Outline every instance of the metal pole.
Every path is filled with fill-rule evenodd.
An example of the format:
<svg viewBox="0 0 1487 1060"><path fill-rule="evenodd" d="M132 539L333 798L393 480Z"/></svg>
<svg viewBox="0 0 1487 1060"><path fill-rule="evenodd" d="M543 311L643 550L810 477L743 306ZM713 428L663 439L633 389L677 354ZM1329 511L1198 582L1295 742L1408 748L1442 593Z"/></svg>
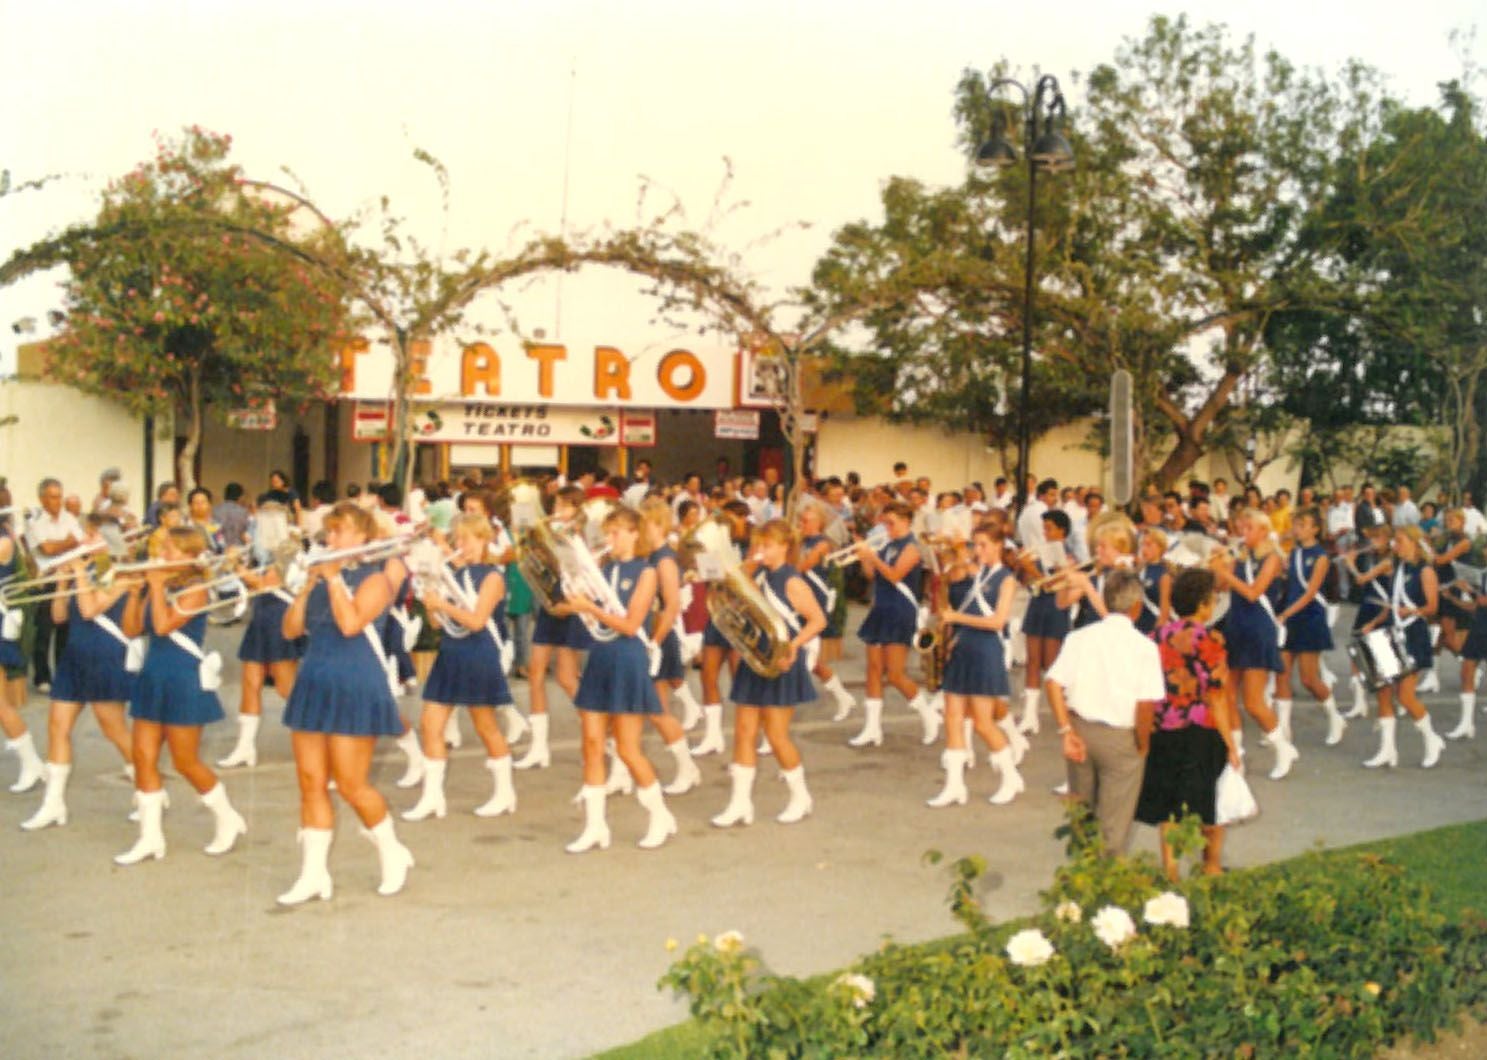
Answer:
<svg viewBox="0 0 1487 1060"><path fill-rule="evenodd" d="M1030 404L1030 375L1034 289L1035 189L1037 168L1033 158L1033 147L1035 140L1037 98L1028 105L1026 120L1025 153L1028 170L1028 188L1026 234L1025 283L1023 314L1023 339L1021 369L1021 402L1019 414L1018 463L1017 476L1017 506L1019 515L1028 503L1027 478L1029 470L1030 440L1029 408Z"/></svg>

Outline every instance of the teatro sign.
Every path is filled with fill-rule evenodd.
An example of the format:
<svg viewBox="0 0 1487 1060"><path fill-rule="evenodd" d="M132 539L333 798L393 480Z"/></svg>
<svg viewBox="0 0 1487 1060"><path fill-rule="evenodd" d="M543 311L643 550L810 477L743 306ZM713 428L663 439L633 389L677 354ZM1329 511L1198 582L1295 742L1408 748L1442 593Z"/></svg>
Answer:
<svg viewBox="0 0 1487 1060"><path fill-rule="evenodd" d="M531 344L479 341L461 345L450 337L410 343L411 399L420 403L454 402L511 405L554 405L614 408L732 408L736 355L721 347L695 349L660 345L637 351L601 344ZM386 402L392 391L395 359L389 342L359 339L340 350L341 398Z"/></svg>

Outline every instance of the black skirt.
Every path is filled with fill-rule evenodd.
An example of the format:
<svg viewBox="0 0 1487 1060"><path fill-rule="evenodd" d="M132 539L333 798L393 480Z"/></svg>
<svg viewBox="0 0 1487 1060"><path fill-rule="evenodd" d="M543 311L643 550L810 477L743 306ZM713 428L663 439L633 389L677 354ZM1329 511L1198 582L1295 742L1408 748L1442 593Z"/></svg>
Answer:
<svg viewBox="0 0 1487 1060"><path fill-rule="evenodd" d="M1222 737L1216 730L1196 725L1176 730L1158 730L1152 733L1136 815L1137 820L1152 826L1178 819L1189 812L1196 813L1205 825L1214 825L1217 781L1227 761L1227 749Z"/></svg>

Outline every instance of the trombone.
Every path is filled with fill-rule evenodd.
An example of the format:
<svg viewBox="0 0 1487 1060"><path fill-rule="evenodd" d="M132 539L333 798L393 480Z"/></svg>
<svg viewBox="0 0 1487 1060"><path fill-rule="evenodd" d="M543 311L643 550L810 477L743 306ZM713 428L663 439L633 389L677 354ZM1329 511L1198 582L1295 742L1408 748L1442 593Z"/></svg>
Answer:
<svg viewBox="0 0 1487 1060"><path fill-rule="evenodd" d="M108 573L113 565L112 557L106 552L106 542L98 541L84 544L53 557L37 562L37 573L32 577L12 579L0 587L0 603L9 608L25 606L105 586ZM61 568L76 560L87 560L89 583L57 588Z"/></svg>
<svg viewBox="0 0 1487 1060"><path fill-rule="evenodd" d="M1076 572L1088 573L1094 570L1098 564L1092 559L1071 567L1063 567L1032 582L1028 585L1029 592L1035 595L1061 591L1065 587L1064 583L1069 574Z"/></svg>
<svg viewBox="0 0 1487 1060"><path fill-rule="evenodd" d="M284 585L266 586L249 590L238 572L232 568L211 575L205 582L182 586L167 594L167 600L172 608L184 615L208 614L226 608L233 608L236 615L240 616L252 598L281 589ZM302 556L298 538L291 537L284 541L271 552L271 560L247 572L260 577L277 572L281 583L287 582L289 573ZM236 565L241 550L234 549L213 558L204 568L210 573L222 568ZM208 591L208 602L200 607L184 608L179 604L183 595L204 588ZM236 588L236 592L224 596L224 591Z"/></svg>

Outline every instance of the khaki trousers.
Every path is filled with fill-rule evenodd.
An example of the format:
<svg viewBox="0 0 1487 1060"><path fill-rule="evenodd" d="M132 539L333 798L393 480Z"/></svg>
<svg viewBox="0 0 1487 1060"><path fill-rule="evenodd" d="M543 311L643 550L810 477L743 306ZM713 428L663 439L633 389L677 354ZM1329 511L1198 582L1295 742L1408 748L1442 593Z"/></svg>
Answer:
<svg viewBox="0 0 1487 1060"><path fill-rule="evenodd" d="M1125 854L1144 776L1145 757L1137 750L1134 729L1114 727L1085 720L1077 714L1070 714L1073 731L1086 743L1086 758L1082 763L1066 762L1070 794L1093 806L1099 824L1107 855Z"/></svg>

